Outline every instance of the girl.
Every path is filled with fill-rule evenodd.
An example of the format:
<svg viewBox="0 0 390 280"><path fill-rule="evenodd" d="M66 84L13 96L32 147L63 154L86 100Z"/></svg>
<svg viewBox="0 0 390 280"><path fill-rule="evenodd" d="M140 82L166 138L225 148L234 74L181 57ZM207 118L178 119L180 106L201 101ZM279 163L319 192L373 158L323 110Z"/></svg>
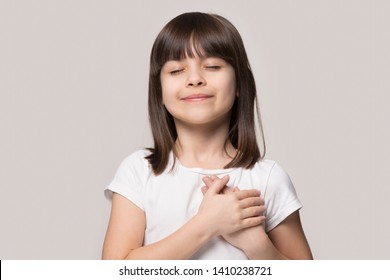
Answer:
<svg viewBox="0 0 390 280"><path fill-rule="evenodd" d="M311 259L312 256L301 225L298 211L301 206L289 177L276 162L263 159L265 150L264 139L260 125L263 147L261 153L256 140L254 111L257 106L255 84L241 37L233 25L222 16L200 13L185 13L171 20L160 32L154 43L151 54L149 88L149 115L154 141L154 148L135 152L122 162L113 180L104 193L112 200L111 215L102 253L104 259Z"/></svg>

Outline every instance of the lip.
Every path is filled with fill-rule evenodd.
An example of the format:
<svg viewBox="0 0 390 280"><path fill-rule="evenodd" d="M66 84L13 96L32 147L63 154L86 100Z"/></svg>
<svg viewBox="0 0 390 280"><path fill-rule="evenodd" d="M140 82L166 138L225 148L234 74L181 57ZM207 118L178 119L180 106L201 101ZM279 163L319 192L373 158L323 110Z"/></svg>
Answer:
<svg viewBox="0 0 390 280"><path fill-rule="evenodd" d="M200 93L195 93L197 94L192 94L187 96L183 98L182 99L182 100L190 102L195 102L202 101L208 99L212 97L212 95Z"/></svg>

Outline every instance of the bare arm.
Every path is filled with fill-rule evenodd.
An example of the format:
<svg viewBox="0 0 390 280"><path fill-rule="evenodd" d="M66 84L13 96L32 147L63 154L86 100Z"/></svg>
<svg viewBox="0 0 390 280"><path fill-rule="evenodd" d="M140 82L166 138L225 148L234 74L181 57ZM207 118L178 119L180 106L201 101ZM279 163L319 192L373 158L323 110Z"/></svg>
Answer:
<svg viewBox="0 0 390 280"><path fill-rule="evenodd" d="M208 192L204 197L197 214L179 229L171 235L155 243L146 246L142 246L143 242L146 222L144 212L130 201L118 194L113 195L111 216L103 248L102 259L187 259L196 252L208 241L213 237L261 224L263 222L263 218L259 216L260 211L264 211L264 209L259 209L257 205L250 205L243 209L237 205L241 204L241 200L255 195L255 190L247 190L237 193L229 195L225 195L219 194L220 190L219 185L210 188ZM222 180L221 188L226 184L229 179L226 175Z"/></svg>
<svg viewBox="0 0 390 280"><path fill-rule="evenodd" d="M266 234L263 228L259 232L260 241L257 246L247 247L245 252L250 259L313 259L313 257L308 243L301 225L299 211L297 210L287 217L283 222Z"/></svg>
<svg viewBox="0 0 390 280"><path fill-rule="evenodd" d="M195 217L177 231L168 237L158 242L148 246L142 247L146 222L144 212L127 199L115 193L113 195L111 216L103 248L102 259L184 259L189 257L194 253L205 243L212 237L199 229L203 228L200 220Z"/></svg>
<svg viewBox="0 0 390 280"><path fill-rule="evenodd" d="M313 258L300 221L299 211L296 211L291 214L281 223L267 234L261 225L243 229L232 233L222 235L225 240L231 244L243 250L249 259L311 259ZM205 177L204 181L206 185L202 190L204 194L207 193L208 189L212 182L216 184L224 184L217 176L212 176L210 177ZM227 194L238 191L239 190L236 186L233 191L226 187L222 189L222 193ZM260 205L264 204L264 200L261 200Z"/></svg>

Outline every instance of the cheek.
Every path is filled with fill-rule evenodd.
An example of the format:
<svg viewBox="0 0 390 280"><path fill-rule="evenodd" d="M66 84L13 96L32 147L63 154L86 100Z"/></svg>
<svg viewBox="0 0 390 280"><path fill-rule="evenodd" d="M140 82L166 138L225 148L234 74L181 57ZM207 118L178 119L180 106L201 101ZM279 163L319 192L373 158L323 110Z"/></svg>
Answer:
<svg viewBox="0 0 390 280"><path fill-rule="evenodd" d="M167 101L167 100L176 96L179 90L178 83L178 82L172 79L166 78L162 78L161 81L161 85L163 101Z"/></svg>
<svg viewBox="0 0 390 280"><path fill-rule="evenodd" d="M169 102L170 95L172 94L172 90L171 87L172 87L170 83L163 79L162 78L161 82L162 100L164 105L168 102Z"/></svg>
<svg viewBox="0 0 390 280"><path fill-rule="evenodd" d="M173 92L167 88L162 88L162 101L165 106L169 106L169 104L173 102L174 96Z"/></svg>
<svg viewBox="0 0 390 280"><path fill-rule="evenodd" d="M236 84L235 75L233 74L229 80L227 84L227 98L225 99L229 100L230 105L229 103L230 109L234 106L233 105L236 99L237 93Z"/></svg>
<svg viewBox="0 0 390 280"><path fill-rule="evenodd" d="M236 88L236 83L235 76L236 75L232 74L228 77L226 77L226 79L221 83L224 85L225 85L224 91L226 92L227 98L231 99L232 98L234 100L236 96L237 93Z"/></svg>
<svg viewBox="0 0 390 280"><path fill-rule="evenodd" d="M223 78L224 78L224 84L228 87L229 87L234 91L235 91L236 85L236 79L235 70L232 68L230 68L225 74Z"/></svg>
<svg viewBox="0 0 390 280"><path fill-rule="evenodd" d="M173 86L167 86L162 85L162 103L168 111L168 112L172 114L173 109L175 108L175 104L177 100L176 94L174 88L171 87Z"/></svg>
<svg viewBox="0 0 390 280"><path fill-rule="evenodd" d="M231 87L234 92L235 95L236 93L237 88L236 81L236 77L233 69L233 72L231 73L230 84L231 82Z"/></svg>

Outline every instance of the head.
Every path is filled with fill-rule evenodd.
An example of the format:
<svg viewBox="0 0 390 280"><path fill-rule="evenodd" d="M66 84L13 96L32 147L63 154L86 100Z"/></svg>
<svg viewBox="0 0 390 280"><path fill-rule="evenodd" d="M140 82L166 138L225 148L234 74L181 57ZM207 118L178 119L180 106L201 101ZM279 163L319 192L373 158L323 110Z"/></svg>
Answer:
<svg viewBox="0 0 390 280"><path fill-rule="evenodd" d="M170 153L173 149L177 134L173 118L163 105L162 90L160 76L162 68L167 61L183 59L187 57L217 57L222 59L233 67L235 74L235 81L237 97L231 110L231 117L229 127L229 139L238 152L236 156L227 167L251 167L257 161L264 156L265 148L263 135L260 122L260 130L264 149L261 155L256 139L255 118L255 108L257 111L256 88L254 79L242 40L236 28L226 19L217 15L195 12L180 15L173 19L161 30L154 43L151 54L150 63L149 90L149 115L155 146L150 156L147 157L155 173L159 174L163 172L167 166Z"/></svg>

